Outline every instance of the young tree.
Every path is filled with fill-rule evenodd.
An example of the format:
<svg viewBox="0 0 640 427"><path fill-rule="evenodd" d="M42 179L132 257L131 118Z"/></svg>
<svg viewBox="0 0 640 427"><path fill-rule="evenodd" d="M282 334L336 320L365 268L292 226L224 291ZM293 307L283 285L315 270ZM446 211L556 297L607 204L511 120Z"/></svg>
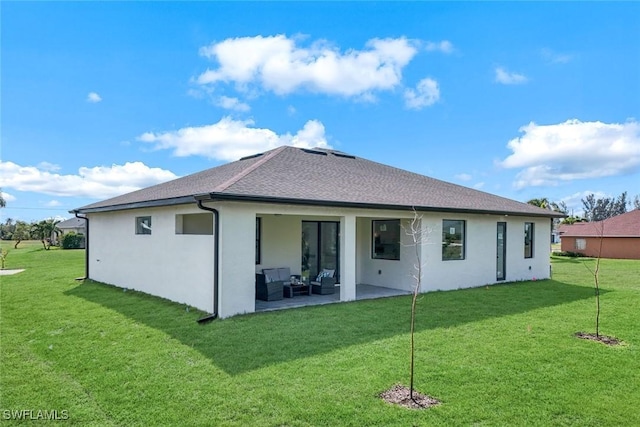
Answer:
<svg viewBox="0 0 640 427"><path fill-rule="evenodd" d="M615 209L611 209L600 214L605 215L609 215L601 220L593 223L593 225L596 229L599 240L598 245L598 250L595 267L593 270L585 263L585 267L587 267L593 276L594 280L594 285L596 305L595 336L597 340L601 339L599 328L600 322L600 287L599 278L601 257L605 233L606 220L611 217L615 216L618 214ZM618 200L624 201L627 193L624 193ZM611 339L609 336L604 338Z"/></svg>
<svg viewBox="0 0 640 427"><path fill-rule="evenodd" d="M596 304L596 313L595 330L596 338L600 337L599 331L600 311L600 297L599 278L600 264L603 242L604 238L605 220L592 224L597 228L597 230L599 237L599 245L598 254L596 260L596 264L594 270L590 270L594 278L594 285Z"/></svg>
<svg viewBox="0 0 640 427"><path fill-rule="evenodd" d="M431 230L423 224L423 216L413 209L413 217L410 221L408 226L405 230L410 240L410 244L414 249L415 258L413 279L414 285L412 295L411 311L410 330L410 399L416 403L414 396L414 379L415 357L415 343L414 336L415 328L416 308L417 298L422 286L422 281L424 262L422 255L422 243L427 241L428 236Z"/></svg>

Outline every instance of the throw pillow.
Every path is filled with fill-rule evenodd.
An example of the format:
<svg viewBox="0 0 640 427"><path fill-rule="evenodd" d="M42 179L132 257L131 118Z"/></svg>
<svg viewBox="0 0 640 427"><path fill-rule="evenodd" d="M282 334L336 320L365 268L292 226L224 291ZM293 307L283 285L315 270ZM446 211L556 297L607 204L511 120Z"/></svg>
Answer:
<svg viewBox="0 0 640 427"><path fill-rule="evenodd" d="M320 282L322 278L327 277L333 277L334 273L334 270L323 269L319 275L317 277L316 281Z"/></svg>

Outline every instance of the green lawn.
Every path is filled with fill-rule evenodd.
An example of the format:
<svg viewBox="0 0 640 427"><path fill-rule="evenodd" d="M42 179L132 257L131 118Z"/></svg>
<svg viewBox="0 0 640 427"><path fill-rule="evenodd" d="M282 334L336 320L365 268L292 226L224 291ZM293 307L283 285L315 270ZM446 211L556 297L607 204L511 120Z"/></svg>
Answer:
<svg viewBox="0 0 640 427"><path fill-rule="evenodd" d="M0 277L1 378L0 417L4 419L11 410L67 411L68 423L79 425L292 426L472 426L529 425L640 426L640 261L602 260L602 298L601 332L622 339L626 344L615 348L573 337L576 331L594 332L595 305L592 278L584 263L593 264L592 260L555 258L553 280L517 283L469 290L428 293L419 299L416 340L416 388L441 400L444 404L424 411L413 411L385 404L376 395L396 383L408 384L409 296L240 316L203 325L195 323L202 313L179 304L101 284L73 280L84 273L83 251L45 250L37 243L23 244L7 256L7 268L26 268L22 274Z"/></svg>

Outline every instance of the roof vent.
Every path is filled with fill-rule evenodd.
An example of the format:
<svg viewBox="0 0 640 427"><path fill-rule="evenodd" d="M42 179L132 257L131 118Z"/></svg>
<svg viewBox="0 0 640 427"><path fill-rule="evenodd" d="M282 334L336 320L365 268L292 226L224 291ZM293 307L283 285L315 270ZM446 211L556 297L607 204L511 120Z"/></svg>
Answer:
<svg viewBox="0 0 640 427"><path fill-rule="evenodd" d="M356 159L356 157L352 155L346 153L338 152L332 152L333 155L337 157L352 159Z"/></svg>
<svg viewBox="0 0 640 427"><path fill-rule="evenodd" d="M326 152L318 151L319 150L314 150L310 149L302 148L302 152L303 151L307 153L312 154L322 155L326 156L327 154Z"/></svg>
<svg viewBox="0 0 640 427"><path fill-rule="evenodd" d="M261 156L265 153L257 153L257 154L246 156L239 159L240 160L246 160L256 158Z"/></svg>

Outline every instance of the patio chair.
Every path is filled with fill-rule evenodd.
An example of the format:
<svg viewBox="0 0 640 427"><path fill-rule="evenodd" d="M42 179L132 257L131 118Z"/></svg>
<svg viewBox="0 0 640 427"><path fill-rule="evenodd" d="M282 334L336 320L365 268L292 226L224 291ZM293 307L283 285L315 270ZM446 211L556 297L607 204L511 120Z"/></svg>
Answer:
<svg viewBox="0 0 640 427"><path fill-rule="evenodd" d="M324 269L318 276L315 281L311 281L312 293L322 295L335 294L335 288L336 280L334 276L335 274L335 270L330 270Z"/></svg>
<svg viewBox="0 0 640 427"><path fill-rule="evenodd" d="M274 281L267 283L265 274L256 273L256 299L267 301L271 301L282 300L284 296L284 282L280 281Z"/></svg>

